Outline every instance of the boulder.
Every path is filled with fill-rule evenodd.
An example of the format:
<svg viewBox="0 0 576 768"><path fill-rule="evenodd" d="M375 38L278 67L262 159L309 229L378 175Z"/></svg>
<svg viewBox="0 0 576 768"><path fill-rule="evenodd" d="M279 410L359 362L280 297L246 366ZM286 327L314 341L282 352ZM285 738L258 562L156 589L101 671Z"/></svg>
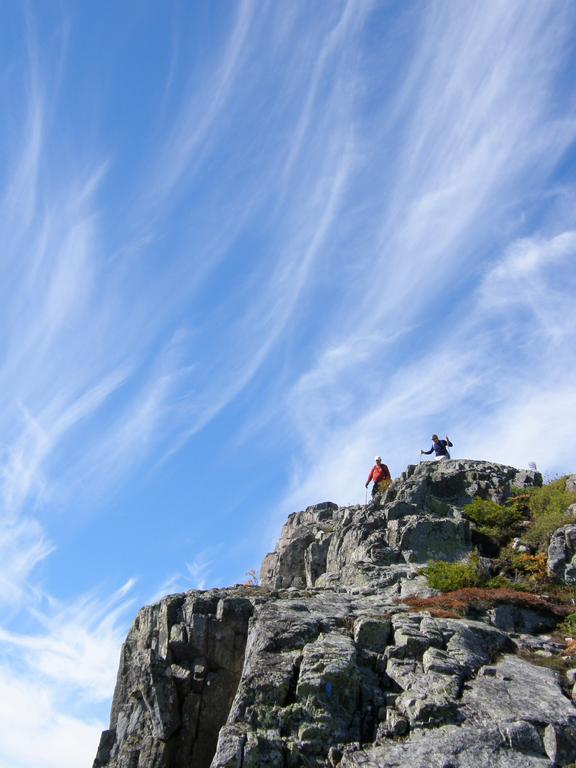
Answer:
<svg viewBox="0 0 576 768"><path fill-rule="evenodd" d="M554 765L562 766L566 766L572 763L576 760L576 726L569 724L562 724L552 723L547 726L544 733L544 744L546 753Z"/></svg>
<svg viewBox="0 0 576 768"><path fill-rule="evenodd" d="M539 610L515 605L511 603L502 603L487 611L487 616L489 623L502 630L512 633L528 633L533 634L550 630L555 628L558 622L558 617L551 612L545 609Z"/></svg>
<svg viewBox="0 0 576 768"><path fill-rule="evenodd" d="M354 625L354 642L358 647L367 649L376 653L383 653L389 641L391 634L391 622L389 618L381 617L376 617L364 616L357 619Z"/></svg>

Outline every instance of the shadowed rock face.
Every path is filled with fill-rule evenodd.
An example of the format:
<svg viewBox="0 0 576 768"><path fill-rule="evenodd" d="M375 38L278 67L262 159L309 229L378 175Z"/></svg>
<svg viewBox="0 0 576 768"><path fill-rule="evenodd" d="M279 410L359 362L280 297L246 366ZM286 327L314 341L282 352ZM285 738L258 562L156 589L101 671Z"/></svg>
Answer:
<svg viewBox="0 0 576 768"><path fill-rule="evenodd" d="M399 600L406 595L430 593L418 565L432 556L454 559L466 555L471 542L463 508L476 495L502 501L512 485L537 484L540 476L485 462L449 462L412 467L393 483L380 504L341 509L328 502L289 517L275 552L267 556L262 569L262 587L242 587L172 596L140 612L123 648L109 731L104 732L93 768L235 768L319 766L392 766L416 768L506 768L566 765L576 758L576 709L562 691L558 675L515 655L516 645L544 642L528 634L510 636L509 631L535 632L540 618L516 615L519 609L487 611L475 621L433 618L424 613L409 613Z"/></svg>
<svg viewBox="0 0 576 768"><path fill-rule="evenodd" d="M113 704L110 729L103 734L94 766L113 766L117 768L135 768L139 766L170 766L176 768L193 765L199 768L208 768L213 757L220 729L225 722L242 672L249 619L253 611L253 603L233 591L216 590L171 597L140 611L123 647Z"/></svg>

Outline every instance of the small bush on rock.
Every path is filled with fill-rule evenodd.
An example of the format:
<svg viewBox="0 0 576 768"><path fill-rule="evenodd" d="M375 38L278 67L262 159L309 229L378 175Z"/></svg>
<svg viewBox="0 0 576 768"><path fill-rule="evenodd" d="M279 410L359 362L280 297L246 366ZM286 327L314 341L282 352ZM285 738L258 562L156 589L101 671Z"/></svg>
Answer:
<svg viewBox="0 0 576 768"><path fill-rule="evenodd" d="M535 554L517 552L510 547L506 547L501 552L495 566L499 574L498 578L503 578L516 588L523 589L548 588L549 580L547 573L547 556L545 552L539 552ZM491 582L486 586L492 586Z"/></svg>
<svg viewBox="0 0 576 768"><path fill-rule="evenodd" d="M476 498L465 509L465 513L468 518L475 523L479 532L491 538L500 545L504 544L514 536L520 522L523 518L523 514L516 504L502 506L492 501Z"/></svg>
<svg viewBox="0 0 576 768"><path fill-rule="evenodd" d="M523 537L528 544L543 552L548 547L551 535L555 529L574 521L565 514L569 506L576 502L576 493L566 491L566 479L562 478L541 487L530 490L528 506L532 521L530 526Z"/></svg>
<svg viewBox="0 0 576 768"><path fill-rule="evenodd" d="M456 562L452 563L444 561L432 561L422 571L427 577L429 585L431 588L446 592L457 590L467 587L473 587L478 586L482 583L482 579L479 573L479 562L477 556L472 555L467 562Z"/></svg>
<svg viewBox="0 0 576 768"><path fill-rule="evenodd" d="M557 628L559 632L568 636L572 637L576 637L576 613L570 613L566 618Z"/></svg>
<svg viewBox="0 0 576 768"><path fill-rule="evenodd" d="M521 534L523 541L540 554L545 552L549 544L551 534L558 528L575 521L566 514L569 505L576 503L576 493L567 491L565 477L553 481L543 486L526 489L511 488L511 496L503 506L492 501L476 498L465 509L465 514L475 525L478 532L492 540L499 547L503 547L510 542L513 537ZM525 560L524 563L513 564L514 568L534 581L545 577L541 562Z"/></svg>
<svg viewBox="0 0 576 768"><path fill-rule="evenodd" d="M529 585L520 580L513 580L501 574L499 574L488 580L483 586L487 589L509 589L517 591L530 591Z"/></svg>

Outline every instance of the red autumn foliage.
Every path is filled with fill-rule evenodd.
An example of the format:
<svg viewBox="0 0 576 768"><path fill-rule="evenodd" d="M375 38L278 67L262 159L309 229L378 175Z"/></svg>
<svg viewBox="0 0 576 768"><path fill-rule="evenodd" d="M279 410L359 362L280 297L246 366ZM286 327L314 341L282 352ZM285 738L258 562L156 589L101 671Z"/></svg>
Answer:
<svg viewBox="0 0 576 768"><path fill-rule="evenodd" d="M472 588L470 587L426 598L410 597L402 601L415 610L427 610L436 618L455 618L468 616L472 613L481 613L500 604L509 604L550 614L562 618L571 612L570 607L555 604L535 594L503 588L495 589Z"/></svg>

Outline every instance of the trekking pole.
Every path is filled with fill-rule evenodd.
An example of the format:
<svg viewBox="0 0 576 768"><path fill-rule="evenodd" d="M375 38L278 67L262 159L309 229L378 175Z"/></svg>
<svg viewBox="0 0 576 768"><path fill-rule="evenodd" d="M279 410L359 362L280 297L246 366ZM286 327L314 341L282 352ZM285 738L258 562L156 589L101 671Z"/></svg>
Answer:
<svg viewBox="0 0 576 768"><path fill-rule="evenodd" d="M367 505L367 496L368 490L366 487L365 496L365 505Z"/></svg>

